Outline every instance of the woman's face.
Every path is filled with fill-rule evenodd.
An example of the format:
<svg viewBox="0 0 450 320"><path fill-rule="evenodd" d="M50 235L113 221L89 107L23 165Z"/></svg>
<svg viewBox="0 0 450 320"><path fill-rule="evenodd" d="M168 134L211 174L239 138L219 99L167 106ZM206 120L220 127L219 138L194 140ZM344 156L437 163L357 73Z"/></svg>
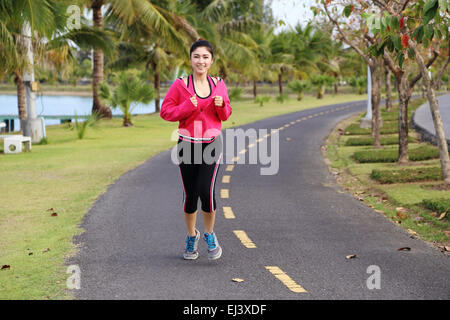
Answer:
<svg viewBox="0 0 450 320"><path fill-rule="evenodd" d="M212 55L211 54L207 49L206 47L198 47L192 52L191 57L191 64L194 72L198 74L200 74L207 73L213 61Z"/></svg>

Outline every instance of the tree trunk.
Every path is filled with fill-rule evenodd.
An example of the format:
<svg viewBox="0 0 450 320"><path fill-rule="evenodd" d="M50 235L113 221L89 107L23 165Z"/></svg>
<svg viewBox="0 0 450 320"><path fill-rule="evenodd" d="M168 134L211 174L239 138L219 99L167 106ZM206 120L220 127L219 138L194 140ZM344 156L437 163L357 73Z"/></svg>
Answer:
<svg viewBox="0 0 450 320"><path fill-rule="evenodd" d="M448 151L448 147L443 127L442 118L441 119L438 103L433 86L429 77L428 71L423 59L419 51L414 44L412 46L415 52L415 57L420 69L422 76L426 89L426 93L429 104L431 111L432 116L436 134L439 152L441 166L444 183L450 184L450 161Z"/></svg>
<svg viewBox="0 0 450 320"><path fill-rule="evenodd" d="M15 77L14 76L14 81L17 87L18 108L18 111L20 120L24 120L27 118L26 99L26 92L25 85L24 85L21 72L17 69L14 73Z"/></svg>
<svg viewBox="0 0 450 320"><path fill-rule="evenodd" d="M398 164L405 164L409 162L408 145L408 104L409 100L408 93L409 86L408 79L408 74L404 71L399 78L396 78L399 100L398 120L399 130L399 151Z"/></svg>
<svg viewBox="0 0 450 320"><path fill-rule="evenodd" d="M317 92L317 99L322 99L324 95L324 85L318 85Z"/></svg>
<svg viewBox="0 0 450 320"><path fill-rule="evenodd" d="M386 105L386 111L390 112L392 109L392 101L391 82L391 73L390 69L386 66L385 71L385 77Z"/></svg>
<svg viewBox="0 0 450 320"><path fill-rule="evenodd" d="M96 49L94 50L93 73L93 103L92 112L98 112L101 118L105 118L112 119L112 114L110 108L102 104L99 98L99 85L103 82L104 62L104 56L102 51ZM91 7L93 10L93 15L94 27L101 29L103 22L101 9L102 7L102 1L94 1Z"/></svg>
<svg viewBox="0 0 450 320"><path fill-rule="evenodd" d="M253 80L253 93L255 99L257 96L257 87L256 80Z"/></svg>
<svg viewBox="0 0 450 320"><path fill-rule="evenodd" d="M278 76L279 88L279 94L282 95L283 93L282 78L282 73L280 72Z"/></svg>
<svg viewBox="0 0 450 320"><path fill-rule="evenodd" d="M334 84L334 94L337 95L338 93L338 84L336 81Z"/></svg>
<svg viewBox="0 0 450 320"><path fill-rule="evenodd" d="M374 137L374 148L381 148L380 139L380 118L381 116L380 111L381 89L381 65L378 61L374 61L373 65L370 66L371 74L371 93L372 115L372 137Z"/></svg>
<svg viewBox="0 0 450 320"><path fill-rule="evenodd" d="M156 91L155 106L155 112L159 113L160 111L160 73L157 69L155 64L154 73L155 71L154 80L154 86Z"/></svg>

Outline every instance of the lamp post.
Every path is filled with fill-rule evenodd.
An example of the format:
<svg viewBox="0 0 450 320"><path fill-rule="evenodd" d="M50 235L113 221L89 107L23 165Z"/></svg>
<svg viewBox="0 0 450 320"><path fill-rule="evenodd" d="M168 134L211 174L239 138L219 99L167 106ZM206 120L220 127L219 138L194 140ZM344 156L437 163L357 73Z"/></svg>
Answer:
<svg viewBox="0 0 450 320"><path fill-rule="evenodd" d="M361 119L360 126L362 128L371 128L372 122L372 111L371 90L371 75L370 66L367 66L367 108L366 115L365 117Z"/></svg>

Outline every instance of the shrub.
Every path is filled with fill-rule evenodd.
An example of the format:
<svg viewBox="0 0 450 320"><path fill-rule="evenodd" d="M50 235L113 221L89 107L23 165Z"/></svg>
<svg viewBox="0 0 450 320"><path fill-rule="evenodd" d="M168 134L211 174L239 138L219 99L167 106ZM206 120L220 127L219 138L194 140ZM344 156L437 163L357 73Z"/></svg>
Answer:
<svg viewBox="0 0 450 320"><path fill-rule="evenodd" d="M446 198L442 198L440 199L425 199L422 201L422 205L426 208L433 211L440 213L447 212L446 216L444 217L448 220L449 220L450 208L450 199Z"/></svg>
<svg viewBox="0 0 450 320"><path fill-rule="evenodd" d="M276 101L280 103L284 103L285 100L289 100L287 99L289 98L287 94L280 94L282 95L277 95L276 97Z"/></svg>
<svg viewBox="0 0 450 320"><path fill-rule="evenodd" d="M366 135L371 134L371 128L360 128L360 124L358 123L354 123L352 124L351 124L345 129L344 134L347 135ZM387 122L383 124L383 125L380 129L380 134L391 134L398 133L398 126L397 122Z"/></svg>
<svg viewBox="0 0 450 320"><path fill-rule="evenodd" d="M353 154L353 159L358 162L363 163L388 162L396 162L398 159L398 149L380 150L372 150L374 149L358 151ZM413 149L409 151L409 160L414 161L421 161L430 159L434 159L439 157L439 153L436 147L427 145L426 145Z"/></svg>
<svg viewBox="0 0 450 320"><path fill-rule="evenodd" d="M442 173L441 168L437 167L425 167L421 168L405 168L397 170L384 170L376 169L372 170L370 177L373 179L378 181L383 184L394 183L400 183L420 181L431 180L442 180Z"/></svg>
<svg viewBox="0 0 450 320"><path fill-rule="evenodd" d="M260 105L261 108L263 106L265 102L267 102L272 98L269 96L259 96L259 95L255 98L254 102Z"/></svg>
<svg viewBox="0 0 450 320"><path fill-rule="evenodd" d="M374 143L374 138L372 137L352 137L354 138L349 138L345 143L346 146L356 146L373 145ZM381 145L393 145L398 144L398 135L397 137L393 136L394 137L381 137L380 140ZM413 142L416 140L415 139L411 137L407 137L409 142Z"/></svg>
<svg viewBox="0 0 450 320"><path fill-rule="evenodd" d="M235 101L241 99L242 94L244 89L235 87L231 89L229 93L229 97L230 101Z"/></svg>

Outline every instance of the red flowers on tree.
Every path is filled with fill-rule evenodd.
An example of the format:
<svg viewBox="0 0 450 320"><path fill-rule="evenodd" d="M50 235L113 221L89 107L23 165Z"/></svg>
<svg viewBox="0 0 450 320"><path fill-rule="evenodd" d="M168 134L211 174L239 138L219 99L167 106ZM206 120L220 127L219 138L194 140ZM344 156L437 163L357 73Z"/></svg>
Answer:
<svg viewBox="0 0 450 320"><path fill-rule="evenodd" d="M409 44L408 45L409 37L407 34L403 34L401 40L402 46L406 48L408 48Z"/></svg>
<svg viewBox="0 0 450 320"><path fill-rule="evenodd" d="M403 28L404 24L404 22L405 16L402 16L400 20L400 29Z"/></svg>

